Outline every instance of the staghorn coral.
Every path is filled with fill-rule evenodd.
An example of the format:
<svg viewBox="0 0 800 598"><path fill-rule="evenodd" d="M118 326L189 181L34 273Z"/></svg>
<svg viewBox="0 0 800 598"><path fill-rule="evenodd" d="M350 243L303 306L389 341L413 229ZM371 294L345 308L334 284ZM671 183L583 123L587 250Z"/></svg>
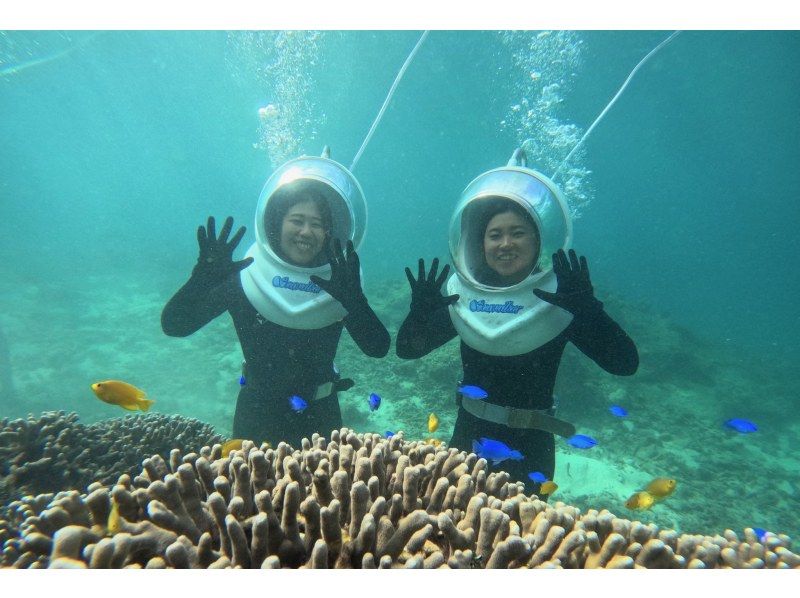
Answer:
<svg viewBox="0 0 800 598"><path fill-rule="evenodd" d="M473 454L406 440L401 432L387 440L375 434L357 434L344 427L332 433L330 442L316 434L298 450L282 442L275 449L245 441L240 449L222 459L220 444L185 454L174 448L165 459L157 454L144 460L137 476L122 474L111 488L95 481L83 495L74 490L12 502L10 519L0 522L0 533L5 537L0 565L18 568L461 568L800 568L800 556L790 551L789 537L771 534L760 543L749 527L741 539L730 529L716 536L685 535L617 517L606 510L581 513L577 508L558 502L552 505L523 493L523 483L509 481L507 473L488 473L486 461Z"/></svg>
<svg viewBox="0 0 800 598"><path fill-rule="evenodd" d="M184 450L222 440L213 427L198 420L178 416L153 413L112 419L89 425L79 424L77 414L60 411L43 412L38 419L31 415L26 419L0 420L0 505L27 494L33 495L69 489L83 490L94 481L112 485L120 475L127 473L133 475L141 467L142 455L158 453L167 454L174 448Z"/></svg>

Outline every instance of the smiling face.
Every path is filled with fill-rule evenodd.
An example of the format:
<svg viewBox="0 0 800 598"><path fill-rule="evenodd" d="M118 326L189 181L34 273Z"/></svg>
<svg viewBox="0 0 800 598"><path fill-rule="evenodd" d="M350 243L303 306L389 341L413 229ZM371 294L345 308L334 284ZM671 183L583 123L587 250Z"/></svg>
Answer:
<svg viewBox="0 0 800 598"><path fill-rule="evenodd" d="M308 266L315 262L319 254L323 249L328 233L320 210L315 202L311 200L303 200L293 205L283 218L280 234L280 247L283 254L290 263L300 266Z"/></svg>
<svg viewBox="0 0 800 598"><path fill-rule="evenodd" d="M534 226L520 215L513 211L504 211L491 218L484 233L483 244L484 254L487 265L500 276L505 287L520 282L530 274L538 257L539 245L539 239L538 234Z"/></svg>

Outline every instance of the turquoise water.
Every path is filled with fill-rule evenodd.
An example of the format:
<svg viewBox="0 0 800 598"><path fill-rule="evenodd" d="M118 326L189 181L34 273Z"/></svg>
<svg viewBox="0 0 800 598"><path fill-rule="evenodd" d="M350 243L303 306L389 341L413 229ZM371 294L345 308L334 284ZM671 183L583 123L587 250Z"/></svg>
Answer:
<svg viewBox="0 0 800 598"><path fill-rule="evenodd" d="M332 157L348 167L419 32L14 32L0 32L0 202L4 233L0 239L0 324L7 346L5 396L0 399L1 417L53 409L76 411L87 421L123 415L93 398L87 385L103 378L125 378L148 390L160 412L199 416L229 433L240 356L229 321L223 317L189 339L168 339L159 329L160 308L188 275L196 259L195 229L208 215L231 216L249 229L240 247L251 244L253 211L261 187L273 168L288 158L331 146ZM800 164L800 33L686 31L647 62L587 142L574 165L575 248L588 257L596 290L640 346L642 370L630 380L613 379L576 354L566 356L559 380L565 413L596 434L609 429L604 406L623 396L647 414L597 455L645 474L677 476L683 488L654 520L683 528L758 525L751 512L762 508L765 525L798 534L792 511L798 489L792 474L800 428L796 408L799 317L796 309ZM506 163L515 146L528 139L538 144L538 167L549 175L642 57L669 34L663 31L518 32L433 31L419 51L355 171L368 199L369 222L361 253L368 296L393 334L409 305L403 268L420 257L447 256L447 226L459 193L477 174ZM340 360L360 383L354 391L380 390L390 401L412 401L422 414L412 423L390 408L370 419L362 403L342 403L347 425L378 430L406 427L421 435L428 410L440 412L443 439L452 423L450 388L458 373L456 344L410 369L391 357L379 364L359 358L345 338ZM615 509L612 489L593 498L590 484L565 482L562 496L588 506L595 498ZM748 417L760 423L758 435L726 436L718 423L730 417ZM259 118L259 108L277 106L279 119ZM700 501L714 512L689 520Z"/></svg>

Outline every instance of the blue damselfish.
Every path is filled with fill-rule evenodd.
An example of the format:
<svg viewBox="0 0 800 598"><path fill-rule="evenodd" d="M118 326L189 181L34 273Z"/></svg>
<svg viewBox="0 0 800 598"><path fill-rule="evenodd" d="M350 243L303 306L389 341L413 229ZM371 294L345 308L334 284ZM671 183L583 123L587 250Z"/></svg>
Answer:
<svg viewBox="0 0 800 598"><path fill-rule="evenodd" d="M724 425L741 433L750 433L754 432L758 430L757 426L752 422L748 420L739 418L732 418L724 422Z"/></svg>
<svg viewBox="0 0 800 598"><path fill-rule="evenodd" d="M381 403L381 397L375 393L371 393L369 397L369 403L370 411L372 412L378 409Z"/></svg>
<svg viewBox="0 0 800 598"><path fill-rule="evenodd" d="M576 434L568 439L567 442L570 445L576 448L583 449L588 449L596 445L597 441L593 438L589 436L580 434Z"/></svg>
<svg viewBox="0 0 800 598"><path fill-rule="evenodd" d="M471 385L460 385L458 388L458 392L464 396L473 399L484 399L488 397L488 393L483 389L477 386Z"/></svg>
<svg viewBox="0 0 800 598"><path fill-rule="evenodd" d="M294 394L289 400L291 406L294 411L299 413L305 410L308 406L306 401L300 397Z"/></svg>
<svg viewBox="0 0 800 598"><path fill-rule="evenodd" d="M491 439L483 437L479 440L473 440L472 444L473 452L481 457L492 461L495 465L507 459L516 460L520 460L524 459L523 455L517 450L512 449L501 441Z"/></svg>
<svg viewBox="0 0 800 598"><path fill-rule="evenodd" d="M533 481L540 484L546 481L547 481L547 477L542 473L537 471L535 471L528 474L528 477Z"/></svg>
<svg viewBox="0 0 800 598"><path fill-rule="evenodd" d="M628 411L622 407L618 405L614 405L609 408L610 413L615 416L622 418L628 416Z"/></svg>

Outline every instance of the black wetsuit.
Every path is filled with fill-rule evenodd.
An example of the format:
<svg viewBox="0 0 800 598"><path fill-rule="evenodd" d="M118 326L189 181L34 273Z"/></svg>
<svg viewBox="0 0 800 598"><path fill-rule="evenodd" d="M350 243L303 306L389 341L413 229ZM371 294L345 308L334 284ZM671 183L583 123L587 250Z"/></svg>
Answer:
<svg viewBox="0 0 800 598"><path fill-rule="evenodd" d="M585 316L575 317L563 332L547 343L528 353L515 356L492 356L479 352L461 341L463 384L478 386L487 391L491 403L514 408L546 410L553 406L553 391L559 364L567 341L571 342L606 371L618 375L632 375L638 367L638 353L633 342L617 323L601 309ZM457 395L458 411L450 446L472 452L472 441L484 437L499 440L523 454L524 460L505 460L489 469L509 472L513 479L525 482L527 492L535 492L539 487L528 478L529 472L540 471L551 480L555 467L555 446L553 434L541 430L513 428L477 418L460 406L461 396ZM457 336L446 306L431 312L412 309L398 332L396 351L399 357L409 359L422 357Z"/></svg>
<svg viewBox="0 0 800 598"><path fill-rule="evenodd" d="M284 327L267 320L259 314L245 295L238 272L224 279L220 284L209 287L194 276L169 300L162 313L162 328L167 335L181 337L190 335L225 311L231 315L246 363L245 384L239 391L233 425L233 437L270 442L274 447L281 439L299 448L301 439L317 432L327 437L342 425L341 413L336 392L317 400L313 398L318 386L338 378L333 363L343 325L366 356L383 357L388 351L390 341L388 333L363 296L355 298L347 315L343 320L320 329L303 330ZM289 399L294 395L303 398L309 406L302 412L293 411Z"/></svg>

